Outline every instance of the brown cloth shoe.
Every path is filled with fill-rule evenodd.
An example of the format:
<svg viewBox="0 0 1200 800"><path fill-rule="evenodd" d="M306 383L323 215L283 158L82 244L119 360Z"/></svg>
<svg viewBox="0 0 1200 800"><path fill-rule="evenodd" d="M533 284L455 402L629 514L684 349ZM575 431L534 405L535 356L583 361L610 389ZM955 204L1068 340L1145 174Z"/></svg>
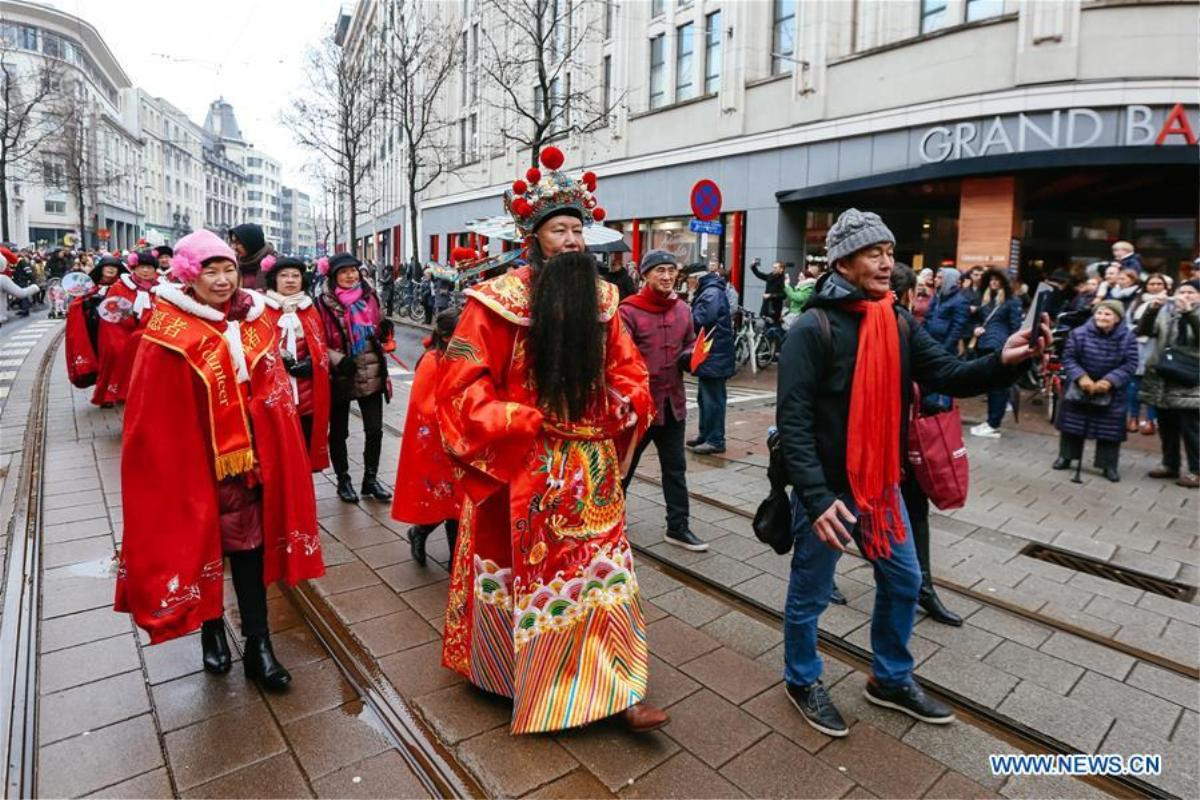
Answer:
<svg viewBox="0 0 1200 800"><path fill-rule="evenodd" d="M628 708L620 715L623 722L630 731L636 733L646 733L660 728L669 722L669 717L663 710L642 702Z"/></svg>
<svg viewBox="0 0 1200 800"><path fill-rule="evenodd" d="M1149 478L1160 479L1175 479L1179 478L1180 474L1178 470L1174 470L1164 467L1158 467L1146 473Z"/></svg>
<svg viewBox="0 0 1200 800"><path fill-rule="evenodd" d="M1133 433L1138 431L1139 424L1137 419L1132 417L1127 420L1127 432Z"/></svg>
<svg viewBox="0 0 1200 800"><path fill-rule="evenodd" d="M1139 430L1142 435L1153 435L1157 432L1156 423L1151 420L1145 420L1140 423Z"/></svg>
<svg viewBox="0 0 1200 800"><path fill-rule="evenodd" d="M1192 488L1190 489L1200 488L1200 475L1194 474L1188 474L1175 481L1176 485L1186 488Z"/></svg>

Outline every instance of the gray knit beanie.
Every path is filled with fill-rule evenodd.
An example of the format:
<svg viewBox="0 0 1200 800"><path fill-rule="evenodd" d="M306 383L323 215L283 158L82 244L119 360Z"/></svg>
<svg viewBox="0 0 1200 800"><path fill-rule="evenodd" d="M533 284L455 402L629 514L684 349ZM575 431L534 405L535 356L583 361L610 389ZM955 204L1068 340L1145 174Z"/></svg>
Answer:
<svg viewBox="0 0 1200 800"><path fill-rule="evenodd" d="M643 255L639 265L639 273L643 276L655 267L664 264L677 264L677 257L672 253L663 249L652 249Z"/></svg>
<svg viewBox="0 0 1200 800"><path fill-rule="evenodd" d="M826 238L826 257L830 265L864 248L881 243L895 244L895 237L879 216L872 212L862 212L853 207L843 212L828 232Z"/></svg>

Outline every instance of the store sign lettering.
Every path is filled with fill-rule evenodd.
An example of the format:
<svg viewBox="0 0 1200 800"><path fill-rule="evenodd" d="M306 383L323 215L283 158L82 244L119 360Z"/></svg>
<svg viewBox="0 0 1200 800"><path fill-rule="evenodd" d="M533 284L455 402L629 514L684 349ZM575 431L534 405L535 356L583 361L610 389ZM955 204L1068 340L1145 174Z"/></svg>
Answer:
<svg viewBox="0 0 1200 800"><path fill-rule="evenodd" d="M996 116L986 121L965 121L946 126L935 126L924 132L919 145L921 158L926 164L966 158L1042 150L1085 148L1094 145L1105 133L1106 120L1096 110L1089 108L1073 108L1032 116L1022 113L1016 115ZM1171 108L1161 126L1152 124L1153 108L1143 105L1131 105L1126 107L1119 139L1124 146L1155 146L1182 142L1193 146L1197 145L1197 137L1184 105L1180 103Z"/></svg>

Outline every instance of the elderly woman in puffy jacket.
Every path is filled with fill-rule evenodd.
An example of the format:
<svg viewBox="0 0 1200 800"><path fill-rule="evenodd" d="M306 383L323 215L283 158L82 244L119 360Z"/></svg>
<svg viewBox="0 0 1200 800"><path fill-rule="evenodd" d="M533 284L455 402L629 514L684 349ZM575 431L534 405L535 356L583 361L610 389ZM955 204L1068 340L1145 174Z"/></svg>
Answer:
<svg viewBox="0 0 1200 800"><path fill-rule="evenodd" d="M1136 370L1138 361L1137 341L1133 331L1121 323L1125 306L1118 300L1104 300L1097 305L1091 320L1072 331L1068 338L1062 359L1064 385L1070 387L1066 392L1055 423L1060 433L1060 452L1052 467L1055 471L1068 469L1074 459L1082 460L1084 439L1096 439L1095 465L1110 482L1120 481L1118 469L1120 443L1126 438L1124 390ZM1077 390L1079 399L1071 399Z"/></svg>
<svg viewBox="0 0 1200 800"><path fill-rule="evenodd" d="M338 497L345 502L359 502L349 471L347 448L349 414L351 401L357 402L363 423L365 438L363 458L364 470L361 493L385 502L391 500L392 494L377 478L382 442L382 416L384 399L390 400L391 388L381 342L383 337L380 329L382 318L377 294L361 276L361 262L349 253L339 253L328 260L325 271L329 275L318 302L325 328L325 341L331 367L331 397L329 437L329 456L338 478Z"/></svg>
<svg viewBox="0 0 1200 800"><path fill-rule="evenodd" d="M925 316L924 325L927 332L949 352L955 355L958 351L958 344L967 332L970 312L968 297L959 290L960 275L957 269L945 267L940 269L935 278L935 285L937 293L929 305Z"/></svg>
<svg viewBox="0 0 1200 800"><path fill-rule="evenodd" d="M975 357L982 357L1002 349L1007 339L1021 328L1022 320L1021 302L1013 295L1008 277L1000 270L990 269L984 273L983 282L984 290L981 297L981 303L976 313L976 322L973 332L973 348ZM1008 404L1009 388L1000 388L987 391L987 420L971 429L972 435L987 438L999 438L1001 424Z"/></svg>
<svg viewBox="0 0 1200 800"><path fill-rule="evenodd" d="M1158 298L1142 317L1137 333L1152 337L1155 347L1148 358L1139 396L1142 401L1157 407L1159 433L1162 449L1162 465L1148 474L1152 478L1175 479L1177 484L1186 488L1200 488L1200 389L1194 376L1188 381L1175 380L1159 371L1168 348L1196 357L1200 352L1200 280L1193 279L1181 283L1171 301ZM1181 476L1180 441L1181 437L1187 457L1187 473Z"/></svg>

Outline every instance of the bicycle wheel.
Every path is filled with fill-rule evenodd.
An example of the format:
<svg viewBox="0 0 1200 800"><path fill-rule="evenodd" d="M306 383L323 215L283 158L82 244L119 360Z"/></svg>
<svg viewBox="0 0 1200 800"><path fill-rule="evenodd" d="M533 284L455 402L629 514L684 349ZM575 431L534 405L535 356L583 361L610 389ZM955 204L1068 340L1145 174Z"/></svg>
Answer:
<svg viewBox="0 0 1200 800"><path fill-rule="evenodd" d="M758 369L764 369L772 363L775 353L775 342L770 337L764 336L759 339L755 354L755 358Z"/></svg>
<svg viewBox="0 0 1200 800"><path fill-rule="evenodd" d="M746 337L740 335L735 341L735 366L740 368L746 364L750 358L750 345Z"/></svg>

